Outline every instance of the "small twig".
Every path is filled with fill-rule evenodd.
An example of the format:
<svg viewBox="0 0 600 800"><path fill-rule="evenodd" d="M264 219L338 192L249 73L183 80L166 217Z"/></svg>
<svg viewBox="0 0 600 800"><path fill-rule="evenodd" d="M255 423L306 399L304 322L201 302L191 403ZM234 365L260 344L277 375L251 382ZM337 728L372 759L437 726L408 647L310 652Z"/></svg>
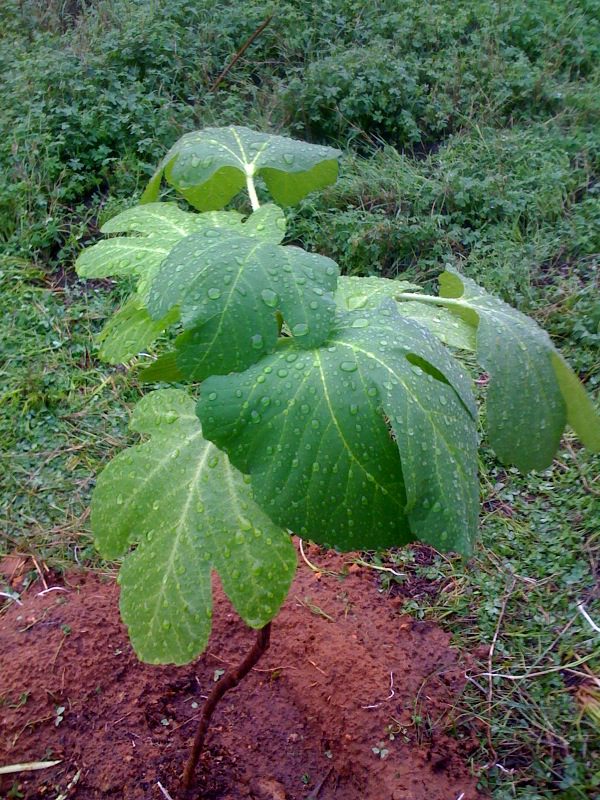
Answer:
<svg viewBox="0 0 600 800"><path fill-rule="evenodd" d="M388 702L390 700L395 696L394 683L393 673L394 672L390 671L390 692L388 696L385 700L375 704L363 706L360 708L367 709L372 709L380 707L384 702Z"/></svg>
<svg viewBox="0 0 600 800"><path fill-rule="evenodd" d="M67 786L64 792L60 794L56 797L56 800L67 800L68 794L71 789L78 783L81 776L81 770L78 770L71 781Z"/></svg>
<svg viewBox="0 0 600 800"><path fill-rule="evenodd" d="M0 766L0 775L7 774L13 774L21 772L35 771L49 768L57 765L61 763L61 760L57 760L53 761L45 761L21 763L4 766Z"/></svg>
<svg viewBox="0 0 600 800"><path fill-rule="evenodd" d="M110 727L114 727L133 713L136 709L132 709L120 717L116 720L111 723L110 722Z"/></svg>
<svg viewBox="0 0 600 800"><path fill-rule="evenodd" d="M303 600L296 598L297 601L297 605L308 609L312 613L318 616L322 617L330 622L335 623L334 617L325 611L315 604L310 602L310 598Z"/></svg>
<svg viewBox="0 0 600 800"><path fill-rule="evenodd" d="M317 783L311 793L307 796L306 800L317 800L322 788L333 770L333 767L330 767L323 778Z"/></svg>
<svg viewBox="0 0 600 800"><path fill-rule="evenodd" d="M48 585L45 579L43 572L34 556L31 556L32 560L37 571L41 579L45 589L48 589Z"/></svg>
<svg viewBox="0 0 600 800"><path fill-rule="evenodd" d="M52 671L54 671L54 668L56 664L57 659L66 639L66 635L63 635L62 639L61 639L50 665Z"/></svg>
<svg viewBox="0 0 600 800"><path fill-rule="evenodd" d="M396 576L400 577L404 577L407 573L402 573L395 570L389 567L382 566L369 563L359 558L358 558L353 562L363 567L374 570L384 572L388 572Z"/></svg>
<svg viewBox="0 0 600 800"><path fill-rule="evenodd" d="M259 36L272 20L273 16L269 15L250 36L238 50L230 61L211 86L209 90L211 93L215 91L231 69L244 54L248 48Z"/></svg>
<svg viewBox="0 0 600 800"><path fill-rule="evenodd" d="M595 651L588 655L581 657L576 660L565 665L559 665L535 672L529 671L523 674L519 675L500 673L481 673L481 676L503 679L513 681L519 681L529 678L540 677L557 672L568 670L586 663L598 656L599 652Z"/></svg>
<svg viewBox="0 0 600 800"><path fill-rule="evenodd" d="M281 665L276 667L268 668L263 668L253 667L252 670L254 672L265 673L269 673L282 671L288 669L296 670L298 668L293 665ZM211 652L207 652L206 655L210 656L221 663L231 666L232 662L217 655ZM198 684L200 687L200 683L198 680Z"/></svg>
<svg viewBox="0 0 600 800"><path fill-rule="evenodd" d="M172 796L169 793L163 786L160 781L157 781L157 784L156 784L163 795L166 799L167 800L173 800Z"/></svg>
<svg viewBox="0 0 600 800"><path fill-rule="evenodd" d="M585 608L584 603L577 604L577 608L580 613L589 624L592 628L592 629L598 633L600 633L600 626L597 625L591 617Z"/></svg>
<svg viewBox="0 0 600 800"><path fill-rule="evenodd" d="M304 551L303 544L303 540L300 538L298 539L300 552L303 559L309 568L313 571L319 573L324 571L318 567L311 562L307 557Z"/></svg>
<svg viewBox="0 0 600 800"><path fill-rule="evenodd" d="M505 593L503 600L492 640L489 650L487 663L488 665L488 679L487 702L488 713L487 732L487 737L488 745L493 756L496 761L497 755L491 737L491 726L490 722L492 714L493 702L493 679L492 675L493 657L502 624L506 611L507 605L516 583L516 579L513 577Z"/></svg>
<svg viewBox="0 0 600 800"><path fill-rule="evenodd" d="M327 676L327 673L323 670L313 661L309 659L308 658L308 663L312 665L315 669L324 675Z"/></svg>
<svg viewBox="0 0 600 800"><path fill-rule="evenodd" d="M200 719L200 713L191 717L175 726L169 727L168 733L171 734L183 727L191 722ZM207 699L209 698L204 698Z"/></svg>
<svg viewBox="0 0 600 800"><path fill-rule="evenodd" d="M44 590L37 593L36 596L43 596L50 592L56 591L65 592L69 593L69 590L65 588L56 586L55 587L51 587L44 589Z"/></svg>
<svg viewBox="0 0 600 800"><path fill-rule="evenodd" d="M22 601L20 599L18 594L16 593L13 594L11 593L0 591L0 596L5 597L21 606L23 605Z"/></svg>

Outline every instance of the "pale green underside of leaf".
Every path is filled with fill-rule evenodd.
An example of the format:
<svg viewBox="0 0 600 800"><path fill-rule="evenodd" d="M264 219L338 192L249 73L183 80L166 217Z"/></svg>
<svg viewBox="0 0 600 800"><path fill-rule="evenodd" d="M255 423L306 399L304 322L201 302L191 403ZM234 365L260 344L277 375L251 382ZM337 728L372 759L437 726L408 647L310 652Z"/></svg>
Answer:
<svg viewBox="0 0 600 800"><path fill-rule="evenodd" d="M161 382L176 383L185 381L185 377L178 368L176 363L177 355L177 351L170 351L162 354L140 372L139 379L143 382L153 383L154 382Z"/></svg>
<svg viewBox="0 0 600 800"><path fill-rule="evenodd" d="M151 438L122 452L100 474L92 500L92 526L99 551L109 559L125 554L131 544L138 544L135 550L126 554L120 573L122 615L136 653L142 660L154 663L188 663L206 647L211 627L212 605L211 570L217 570L226 593L242 618L252 627L263 627L277 612L286 595L295 570L296 555L288 533L275 526L255 502L246 478L231 466L226 456L203 437L192 399L183 390L165 389L145 396L134 410L130 428Z"/></svg>
<svg viewBox="0 0 600 800"><path fill-rule="evenodd" d="M202 211L223 208L245 185L247 170L262 177L275 201L283 205L293 205L310 192L322 188L336 180L338 169L337 160L342 152L333 148L309 144L285 137L255 132L245 127L232 126L225 128L210 128L184 135L167 153L143 194L141 202L153 202L158 198L162 175L195 207Z"/></svg>
<svg viewBox="0 0 600 800"><path fill-rule="evenodd" d="M583 444L594 452L600 452L600 416L596 411L591 399L577 376L558 352L554 351L550 355L560 389L567 407L567 422L575 430Z"/></svg>
<svg viewBox="0 0 600 800"><path fill-rule="evenodd" d="M490 443L503 463L512 463L522 470L543 469L550 465L559 444L567 419L586 445L595 450L600 449L600 421L577 378L558 355L548 335L530 318L491 295L469 279L449 269L440 276L440 293L442 297L454 299L458 304L447 306L457 316L477 319L477 355L479 363L491 375L487 396L487 421Z"/></svg>
<svg viewBox="0 0 600 800"><path fill-rule="evenodd" d="M427 330L400 315L390 300L381 309L350 312L340 319L329 341L319 349L301 350L290 340L281 343L276 352L240 375L209 378L203 385L198 409L206 436L227 452L235 466L251 475L256 499L274 521L316 541L344 550L382 548L401 544L416 537L441 548L470 553L476 532L478 504L475 410L468 377L440 343Z"/></svg>
<svg viewBox="0 0 600 800"><path fill-rule="evenodd" d="M407 301L398 301L399 313L425 326L445 344L462 350L471 351L476 350L475 337L475 328L467 322L443 307L436 307L417 302ZM361 308L374 309L386 298L396 298L399 293L420 291L420 287L412 283L376 277L349 277L341 276L338 281L335 297L336 303L346 311L356 310Z"/></svg>
<svg viewBox="0 0 600 800"><path fill-rule="evenodd" d="M100 333L99 338L101 345L99 352L100 358L112 364L122 363L132 358L149 346L164 330L177 321L178 315L178 309L174 309L158 321L151 317L145 307L142 299L137 295L133 295L109 320Z"/></svg>
<svg viewBox="0 0 600 800"><path fill-rule="evenodd" d="M176 245L155 276L148 297L148 309L155 318L161 318L175 305L179 306L184 333L176 340L177 367L189 379L202 380L210 375L243 370L275 348L279 332L278 312L285 319L293 335L305 347L317 346L327 337L335 314L335 305L332 297L338 274L337 264L329 259L294 247L284 247L254 238L208 229L202 233L189 236Z"/></svg>

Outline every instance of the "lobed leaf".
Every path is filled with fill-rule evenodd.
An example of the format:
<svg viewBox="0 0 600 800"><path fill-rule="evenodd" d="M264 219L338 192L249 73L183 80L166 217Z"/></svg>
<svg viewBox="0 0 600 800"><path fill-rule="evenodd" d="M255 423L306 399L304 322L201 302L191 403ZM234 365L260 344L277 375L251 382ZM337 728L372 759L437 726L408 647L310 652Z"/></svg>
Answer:
<svg viewBox="0 0 600 800"><path fill-rule="evenodd" d="M282 341L276 352L242 374L208 378L203 385L198 410L206 436L227 452L233 464L250 475L256 499L274 521L318 542L344 550L382 548L402 544L416 537L441 548L470 553L476 532L478 506L476 412L468 378L443 346L425 328L400 315L393 302L389 301L378 309L354 311L341 316L329 340L319 348L303 351L293 340Z"/></svg>
<svg viewBox="0 0 600 800"><path fill-rule="evenodd" d="M134 409L130 428L151 438L120 453L100 474L92 500L92 525L98 549L107 559L125 555L120 574L122 616L128 628L132 643L139 658L152 663L188 663L206 647L211 627L212 606L211 571L216 569L227 595L242 618L250 627L261 628L276 614L287 593L295 570L296 554L288 534L274 524L256 504L247 480L231 466L226 456L203 437L192 399L183 390L165 389L146 395ZM131 544L138 545L132 552L127 552Z"/></svg>
<svg viewBox="0 0 600 800"><path fill-rule="evenodd" d="M286 137L255 132L245 127L231 126L219 128L210 128L183 135L168 152L157 169L142 197L142 203L154 201L158 198L162 176L193 206L202 211L222 208L245 186L247 174L261 176L275 201L282 205L292 205L298 202L307 194L334 182L337 178L339 150L329 147L310 144Z"/></svg>
<svg viewBox="0 0 600 800"><path fill-rule="evenodd" d="M567 420L578 434L584 444L594 450L600 450L600 420L578 379L556 351L548 335L531 319L488 293L471 280L452 270L448 270L440 276L440 296L449 300L448 309L457 316L477 325L477 354L479 362L490 376L487 398L487 423L490 442L503 463L514 463L520 470L543 469L551 464Z"/></svg>
<svg viewBox="0 0 600 800"><path fill-rule="evenodd" d="M242 230L243 216L237 212L224 212L199 214L182 211L177 205L170 203L155 203L143 206L136 206L117 215L106 223L101 229L103 233L133 233L138 235L116 237L101 241L83 250L76 262L77 275L87 278L101 278L120 275L152 275L160 265L175 244L192 233L207 229L221 228Z"/></svg>
<svg viewBox="0 0 600 800"><path fill-rule="evenodd" d="M155 203L129 209L111 219L101 230L105 233L133 234L102 241L83 251L76 265L79 274L85 277L106 277L110 275L136 275L140 278L137 291L107 324L101 334L102 345L99 356L113 364L126 361L151 344L160 333L180 318L178 309L168 308L163 315L152 317L146 309L147 297L155 275L175 245L195 233L206 230L221 237L234 230L252 242L259 240L278 245L285 233L285 219L282 209L269 203L252 214L245 220L238 212L213 211L202 214L184 212L175 204Z"/></svg>
<svg viewBox="0 0 600 800"><path fill-rule="evenodd" d="M232 233L226 236L216 229L208 229L200 234L191 235L175 246L156 274L148 296L148 311L159 320L175 306L179 306L184 333L176 340L176 361L178 369L189 379L202 380L210 375L243 370L274 349L279 335L281 314L292 334L305 347L317 346L328 336L335 313L335 306L332 296L338 274L337 264L326 257L308 253L300 248L279 245Z"/></svg>

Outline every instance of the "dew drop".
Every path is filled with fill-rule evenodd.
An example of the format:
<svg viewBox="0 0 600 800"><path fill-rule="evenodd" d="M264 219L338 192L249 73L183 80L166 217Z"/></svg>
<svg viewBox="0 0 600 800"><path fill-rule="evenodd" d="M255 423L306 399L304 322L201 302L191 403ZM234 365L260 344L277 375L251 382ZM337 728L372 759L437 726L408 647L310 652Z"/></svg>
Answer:
<svg viewBox="0 0 600 800"><path fill-rule="evenodd" d="M269 289L266 289L261 292L261 297L264 303L268 306L272 308L276 307L279 301L278 295L273 291Z"/></svg>
<svg viewBox="0 0 600 800"><path fill-rule="evenodd" d="M299 337L305 336L309 331L309 326L304 323L299 323L292 327L292 332L294 336Z"/></svg>
<svg viewBox="0 0 600 800"><path fill-rule="evenodd" d="M340 369L345 372L353 372L357 370L357 366L356 362L352 361L343 361L340 365Z"/></svg>

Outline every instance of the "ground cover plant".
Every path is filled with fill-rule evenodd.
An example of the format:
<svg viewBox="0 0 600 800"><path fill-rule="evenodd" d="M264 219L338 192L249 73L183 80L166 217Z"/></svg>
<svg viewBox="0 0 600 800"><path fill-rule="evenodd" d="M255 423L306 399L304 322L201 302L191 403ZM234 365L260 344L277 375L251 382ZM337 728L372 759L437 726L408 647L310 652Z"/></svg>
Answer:
<svg viewBox="0 0 600 800"><path fill-rule="evenodd" d="M297 561L288 530L339 550L380 550L418 540L470 556L478 530L477 409L464 367L449 350L472 352L490 380L486 399L487 437L501 461L525 471L550 466L567 422L590 450L600 452L600 419L580 382L536 323L450 268L440 276L440 295L428 295L409 283L377 278L342 278L334 261L294 246L282 246L286 218L280 206L259 204L255 181L261 178L275 200L289 206L336 179L339 151L233 125L186 134L165 155L142 197L142 203L110 219L102 232L122 235L96 243L81 254L76 265L80 277L135 276L137 288L101 333L103 356L111 362L128 361L175 323L180 331L172 346L142 373L147 381L202 383L198 404L181 389L163 389L144 397L133 414L132 429L151 438L119 455L101 473L92 499L92 525L100 552L109 559L127 554L120 573L122 613L138 656L153 663L188 663L208 645L212 612L210 573L216 570L235 609L259 633L255 647L237 670L232 670L209 696L183 780L189 790L211 716L220 697L249 671L269 645L270 624L288 591ZM163 176L200 214L187 213L174 203L157 203ZM238 212L222 210L245 186L253 212L245 219Z"/></svg>
<svg viewBox="0 0 600 800"><path fill-rule="evenodd" d="M87 517L94 472L134 438L126 433L130 408L146 390L137 373L99 362L90 338L132 289L128 278L78 284L70 268L82 245L97 238L99 228L141 193L160 155L180 133L207 125L240 124L306 138L344 150L340 180L288 210L288 240L337 260L344 275L374 275L417 282L432 294L446 263L532 316L550 332L594 397L600 380L598 282L598 3L436 3L431 11L397 3L377 3L377 14L342 0L314 7L295 1L275 10L262 2L221 4L138 2L76 3L9 2L1 4L0 55L5 102L0 115L0 269L2 318L0 410L2 551L30 553L38 564L66 570L77 562L98 570ZM493 680L473 674L461 718L489 722L490 737L482 737L472 765L495 798L586 797L597 791L598 732L591 701L598 661L595 632L578 610L580 602L598 619L597 576L600 461L567 433L551 468L525 476L501 467L487 447L483 449L480 534L473 568L466 571L460 559L425 554L410 545L379 562L407 575L387 574L381 590L404 597L407 608L444 624L467 650L494 641ZM211 88L239 48L271 14L272 20L213 92ZM403 100L393 94L395 76L399 76ZM488 654L481 656L480 673L489 673ZM422 721L423 736L436 722ZM386 54L378 74L377 52ZM402 105L406 114L385 113ZM499 676L526 675L520 682Z"/></svg>

